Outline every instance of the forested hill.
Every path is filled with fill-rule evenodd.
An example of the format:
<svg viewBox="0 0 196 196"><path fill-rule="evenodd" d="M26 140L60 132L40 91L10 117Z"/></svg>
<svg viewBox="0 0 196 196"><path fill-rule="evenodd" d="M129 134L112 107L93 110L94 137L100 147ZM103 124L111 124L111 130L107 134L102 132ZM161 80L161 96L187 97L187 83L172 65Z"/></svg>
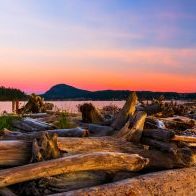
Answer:
<svg viewBox="0 0 196 196"><path fill-rule="evenodd" d="M0 101L7 101L18 100L16 99L20 100L24 100L27 99L27 95L25 93L18 89L12 88L6 88L1 86L0 89Z"/></svg>
<svg viewBox="0 0 196 196"><path fill-rule="evenodd" d="M131 91L125 90L112 90L94 91L94 92L76 88L69 85L64 84L60 84L54 86L50 89L44 94L42 95L45 99L46 100L124 100L127 98ZM196 99L196 93L186 93L166 92L161 92L141 91L137 91L137 95L138 95L140 99L149 99L158 98L162 95L164 95L165 99L174 99L178 100L183 99L185 100L190 99Z"/></svg>

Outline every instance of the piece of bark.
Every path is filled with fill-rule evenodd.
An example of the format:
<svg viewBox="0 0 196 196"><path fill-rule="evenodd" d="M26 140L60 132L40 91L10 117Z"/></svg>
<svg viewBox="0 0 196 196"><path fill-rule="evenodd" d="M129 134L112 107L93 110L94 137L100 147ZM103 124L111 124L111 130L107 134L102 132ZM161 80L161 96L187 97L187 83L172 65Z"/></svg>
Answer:
<svg viewBox="0 0 196 196"><path fill-rule="evenodd" d="M16 194L14 193L9 189L5 187L4 188L0 188L0 196L16 196Z"/></svg>
<svg viewBox="0 0 196 196"><path fill-rule="evenodd" d="M104 171L113 170L117 170L138 171L144 168L148 164L149 160L141 157L141 156L134 154L130 155L125 153L101 152L96 152L98 153L80 154L66 157L52 160L48 161L40 162L8 169L0 170L0 187L4 187L22 182L28 181L45 177L53 176L66 173L83 171L94 170L106 170Z"/></svg>
<svg viewBox="0 0 196 196"><path fill-rule="evenodd" d="M142 135L144 124L146 117L147 116L145 112L136 112L133 122L133 124L132 128L129 128L131 123L131 119L128 120L128 121L122 129L117 133L116 137L118 138L122 138L128 141L135 142L135 143L139 143L140 140Z"/></svg>
<svg viewBox="0 0 196 196"><path fill-rule="evenodd" d="M186 136L180 135L182 136L178 135L176 135L171 139L174 141L180 141L185 142L196 143L196 137Z"/></svg>
<svg viewBox="0 0 196 196"><path fill-rule="evenodd" d="M135 112L136 108L136 105L138 100L137 96L135 92L132 92L130 96L128 98L125 104L118 114L116 118L112 124L111 126L115 129L118 130L122 129L122 128L125 124L127 122L128 118L133 116Z"/></svg>
<svg viewBox="0 0 196 196"><path fill-rule="evenodd" d="M147 174L133 178L113 183L103 185L94 187L77 190L63 193L54 194L53 196L103 196L101 195L107 196L111 196L116 195L120 196L129 195L134 195L141 196L148 195L146 196L155 195L163 195L167 196L176 195L187 195L192 196L196 195L196 168L195 167L191 168L179 169L150 173L152 174Z"/></svg>
<svg viewBox="0 0 196 196"><path fill-rule="evenodd" d="M173 137L174 139L175 133L175 132L171 130L159 129L144 129L142 133L142 137L149 137L157 140L164 141L170 141Z"/></svg>

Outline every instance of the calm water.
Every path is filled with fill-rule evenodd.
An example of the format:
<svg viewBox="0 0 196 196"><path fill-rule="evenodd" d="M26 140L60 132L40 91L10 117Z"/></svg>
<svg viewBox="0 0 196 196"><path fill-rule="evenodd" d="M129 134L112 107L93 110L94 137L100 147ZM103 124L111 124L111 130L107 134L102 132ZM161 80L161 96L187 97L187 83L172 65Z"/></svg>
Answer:
<svg viewBox="0 0 196 196"><path fill-rule="evenodd" d="M79 104L88 103L90 102L98 108L101 108L108 105L113 104L114 104L121 108L124 105L125 101L53 101L49 103L53 103L55 105L55 109L66 110L68 112L76 113L78 112L78 108L77 107ZM0 102L0 112L1 114L4 110L5 111L9 113L12 112L12 102ZM27 102L20 102L20 107L22 107Z"/></svg>
<svg viewBox="0 0 196 196"><path fill-rule="evenodd" d="M78 106L80 104L87 103L91 102L96 107L101 109L103 107L112 104L117 105L120 109L124 105L125 101L52 101L48 103L53 103L55 106L54 110L60 109L61 110L66 110L68 112L77 113L78 111L77 105ZM0 102L0 114L4 111L8 112L8 113L12 112L12 102ZM24 106L26 102L20 102L20 107ZM186 102L188 101L177 101L178 104L181 104Z"/></svg>

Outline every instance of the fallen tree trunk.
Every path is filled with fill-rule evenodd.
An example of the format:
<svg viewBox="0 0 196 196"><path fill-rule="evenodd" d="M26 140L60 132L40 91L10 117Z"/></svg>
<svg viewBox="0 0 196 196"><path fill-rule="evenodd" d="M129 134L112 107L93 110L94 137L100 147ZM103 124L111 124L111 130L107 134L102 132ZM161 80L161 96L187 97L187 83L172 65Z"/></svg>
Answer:
<svg viewBox="0 0 196 196"><path fill-rule="evenodd" d="M27 133L23 133L14 131L10 131L6 129L2 130L0 135L0 139L10 139L28 140L32 140L32 139L40 137L42 134L47 132L50 135L56 134L60 137L85 137L89 135L87 130L83 129L79 127L75 128L69 129L59 129L43 131Z"/></svg>
<svg viewBox="0 0 196 196"><path fill-rule="evenodd" d="M54 128L55 127L47 123L39 121L35 119L29 118L25 118L21 120L16 120L12 122L12 126L16 128L27 132L38 131L42 131L49 130Z"/></svg>
<svg viewBox="0 0 196 196"><path fill-rule="evenodd" d="M83 171L94 170L106 170L104 171L113 170L117 170L138 171L144 168L148 163L148 159L143 158L138 155L134 154L131 155L123 153L101 152L96 152L98 153L80 154L71 156L52 160L48 161L40 162L23 166L2 170L0 170L0 187L4 187L22 182L28 181L45 177L53 176L66 173ZM26 175L30 173L32 175Z"/></svg>
<svg viewBox="0 0 196 196"><path fill-rule="evenodd" d="M127 142L123 140L107 136L109 137L104 137L82 138L66 138L58 137L57 140L58 144L58 148L62 151L67 152L69 155L74 154L82 153L99 152L120 152L125 153L138 154L143 157L148 158L150 162L147 167L154 168L177 168L181 167L194 165L196 162L194 154L189 154L185 155L183 152L183 156L173 155L169 153L160 152L160 151L153 149L148 150L144 149L142 145L134 145L133 143ZM27 141L18 141L22 147L16 147L18 146L4 140L6 146L10 145L11 147L16 149L8 154L4 150L0 148L0 154L4 157L4 161L2 165L6 166L6 160L8 160L8 164L10 159L15 156L15 151L20 154L19 158L12 162L12 165L20 165L24 163L28 163L29 159L22 155L25 154L31 154L31 148L29 149L23 147Z"/></svg>
<svg viewBox="0 0 196 196"><path fill-rule="evenodd" d="M166 153L153 149L147 150L142 147L144 146L134 145L134 144L121 139L117 139L113 137L95 137L91 138L58 138L58 146L61 151L65 151L72 154L91 152L97 152L101 151L106 152L108 151L113 152L123 152L127 153L138 154L144 157L149 159L149 163L147 167L156 168L175 168L187 166L195 165L196 162L195 157L196 159L195 154L191 152L187 153L187 151L184 152L184 149L178 151L178 153Z"/></svg>
<svg viewBox="0 0 196 196"><path fill-rule="evenodd" d="M89 188L82 189L74 191L63 193L54 194L53 196L94 196L96 195L113 196L114 194L119 195L135 195L139 196L148 195L163 195L167 196L172 195L196 195L196 169L195 167L189 168L174 170L165 171L148 174L129 179L117 182Z"/></svg>

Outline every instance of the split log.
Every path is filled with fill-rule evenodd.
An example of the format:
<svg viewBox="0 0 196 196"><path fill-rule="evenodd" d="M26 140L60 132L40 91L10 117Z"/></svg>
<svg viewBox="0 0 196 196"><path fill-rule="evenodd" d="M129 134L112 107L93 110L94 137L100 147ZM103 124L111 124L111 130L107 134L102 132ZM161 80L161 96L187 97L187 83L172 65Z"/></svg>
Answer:
<svg viewBox="0 0 196 196"><path fill-rule="evenodd" d="M133 178L117 182L89 188L82 189L68 192L64 193L58 193L51 196L96 196L94 195L101 196L101 195L108 196L113 196L114 194L119 195L135 195L139 196L148 195L163 195L167 196L172 195L196 195L196 168L195 167L191 168L187 168L183 169L172 170L157 172L140 176Z"/></svg>
<svg viewBox="0 0 196 196"><path fill-rule="evenodd" d="M45 177L53 176L65 173L84 171L93 170L102 170L106 171L111 170L117 170L138 171L144 168L148 164L149 160L141 157L141 156L134 154L130 155L130 154L123 153L101 152L96 152L98 153L80 154L71 156L52 160L48 161L40 162L8 169L0 170L0 187L4 187L22 182L28 181ZM32 175L26 175L30 173Z"/></svg>
<svg viewBox="0 0 196 196"><path fill-rule="evenodd" d="M144 124L146 117L147 116L145 112L136 112L133 122L133 126L134 127L130 128L129 127L131 123L131 119L128 120L128 121L122 129L118 132L116 136L119 138L124 138L125 140L137 143L139 142L142 135Z"/></svg>
<svg viewBox="0 0 196 196"><path fill-rule="evenodd" d="M111 126L115 129L118 130L122 129L122 128L125 124L130 116L134 116L132 115L134 114L136 109L136 105L138 100L137 96L135 92L133 92L128 98L125 104L122 109L121 109L119 113L114 121Z"/></svg>
<svg viewBox="0 0 196 196"><path fill-rule="evenodd" d="M174 138L171 139L174 141L178 141L185 142L196 143L196 137L186 136L181 135L183 136L181 136L179 135L175 135Z"/></svg>

